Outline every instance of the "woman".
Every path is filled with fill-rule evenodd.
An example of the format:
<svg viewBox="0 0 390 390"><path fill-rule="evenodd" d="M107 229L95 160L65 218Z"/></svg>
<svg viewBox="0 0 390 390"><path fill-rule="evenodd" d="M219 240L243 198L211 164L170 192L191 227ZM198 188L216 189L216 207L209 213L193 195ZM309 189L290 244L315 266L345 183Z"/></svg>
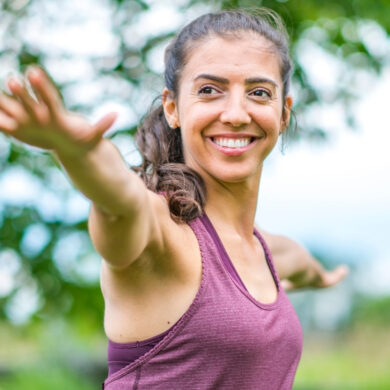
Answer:
<svg viewBox="0 0 390 390"><path fill-rule="evenodd" d="M0 127L3 132L29 144L53 151L74 183L92 202L89 220L89 232L96 248L103 258L101 284L105 302L105 330L109 340L109 375L105 383L105 389L291 389L301 352L302 334L298 320L280 282L283 278L287 286L329 286L337 283L347 274L344 266L327 273L305 250L286 238L260 232L253 226L263 162L289 124L292 101L289 91L291 68L287 38L278 17L270 11L262 10L262 16L256 17L240 11L221 12L201 16L183 29L166 50L165 88L162 95L162 104L145 119L137 134L137 140L144 162L133 171L128 170L116 148L102 136L115 120L116 114L108 114L93 126L80 117L65 111L55 88L40 68L31 69L26 77L36 95L35 100L23 85L14 79L9 80L8 85L12 95L0 97Z"/></svg>

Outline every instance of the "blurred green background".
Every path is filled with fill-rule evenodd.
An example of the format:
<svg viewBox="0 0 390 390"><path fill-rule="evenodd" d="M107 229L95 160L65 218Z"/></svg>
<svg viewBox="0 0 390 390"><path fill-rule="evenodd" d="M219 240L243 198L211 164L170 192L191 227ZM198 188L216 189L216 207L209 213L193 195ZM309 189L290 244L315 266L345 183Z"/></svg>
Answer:
<svg viewBox="0 0 390 390"><path fill-rule="evenodd" d="M204 12L223 8L265 6L274 9L285 19L291 38L291 51L294 58L295 70L292 90L299 131L293 135L287 154L305 148L314 148L316 154L325 149L331 150L336 134L363 134L362 124L356 120L356 106L388 75L390 60L390 0L266 0L262 1L148 0L1 0L0 5L0 78L2 86L10 72L22 73L29 64L39 63L46 68L60 89L67 106L95 120L105 112L116 110L121 115L109 135L118 146L129 164L139 160L131 138L137 123L161 89L162 54L168 41L180 26ZM88 202L74 190L50 155L11 141L0 134L0 389L97 389L106 375L106 341L103 330L103 302L99 287L100 260L90 243L86 229ZM316 228L322 221L308 225L303 217L292 226L280 205L275 208L275 196L266 192L262 206L273 213L258 218L260 226L293 236L301 223L300 233L294 237L302 242L328 267L347 261L351 269L350 278L332 290L294 292L289 295L297 310L305 332L305 346L294 389L300 390L333 389L390 389L390 280L382 278L389 274L390 252L386 237L390 237L387 200L383 201L390 188L387 177L381 176L370 191L376 196L367 207L378 213L366 218L363 211L360 219L369 229L351 239L345 239L351 229L332 205L318 201L314 206L333 216L337 227L337 245L329 246L329 236ZM351 201L360 206L352 212L359 217L364 200L359 191ZM285 199L287 207L303 210L307 204L289 201L288 193ZM370 258L371 247L358 246L364 241L372 242L380 255ZM372 124L382 131L389 126L384 118ZM324 188L324 196L338 192L341 188ZM314 171L313 175L320 183L322 176ZM348 186L348 175L339 179ZM271 177L276 170L271 158ZM324 231L332 231L332 227L324 224ZM345 160L350 150L344 146ZM328 108L337 106L338 114ZM385 138L378 138L378 148ZM310 170L310 160L303 165ZM387 167L389 158L380 165ZM319 109L324 120L318 120ZM349 208L347 202L338 206Z"/></svg>

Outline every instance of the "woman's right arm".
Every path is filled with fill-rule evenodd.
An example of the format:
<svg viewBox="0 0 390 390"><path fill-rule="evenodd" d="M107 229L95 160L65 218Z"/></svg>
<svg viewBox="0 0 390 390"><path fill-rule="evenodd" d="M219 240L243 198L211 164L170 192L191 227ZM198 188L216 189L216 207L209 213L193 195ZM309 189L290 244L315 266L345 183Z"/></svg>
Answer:
<svg viewBox="0 0 390 390"><path fill-rule="evenodd" d="M90 235L97 249L110 266L120 269L125 268L138 258L148 245L158 248L163 246L160 225L156 213L163 218L170 214L161 197L147 190L143 182L135 173L128 169L119 152L111 142L102 137L115 120L115 114L108 114L93 126L81 117L65 110L57 90L43 70L36 67L26 75L34 92L35 98L28 91L26 86L12 78L8 84L11 95L0 95L0 131L28 144L50 150L55 154L74 184L92 203L89 221Z"/></svg>

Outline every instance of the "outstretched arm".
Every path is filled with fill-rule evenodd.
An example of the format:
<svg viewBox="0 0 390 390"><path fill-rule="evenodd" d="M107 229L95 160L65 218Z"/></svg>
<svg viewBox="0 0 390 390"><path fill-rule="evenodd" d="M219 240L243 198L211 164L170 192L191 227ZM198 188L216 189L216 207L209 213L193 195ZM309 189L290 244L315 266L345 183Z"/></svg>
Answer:
<svg viewBox="0 0 390 390"><path fill-rule="evenodd" d="M128 169L116 147L108 140L103 138L103 134L115 122L116 114L108 114L92 126L82 117L66 110L55 87L45 72L39 68L34 68L28 72L23 82L11 78L8 83L11 94L0 94L0 131L22 142L48 150L54 153L77 188L92 201L89 225L92 240L98 250L108 263L115 267L122 268L127 266L138 257L148 244L159 240L160 236L154 213L159 197L147 190L143 182L135 173ZM29 92L26 83L31 85L34 95Z"/></svg>
<svg viewBox="0 0 390 390"><path fill-rule="evenodd" d="M285 290L291 290L303 288L322 288L334 286L344 279L348 273L348 266L341 265L330 271L325 270L321 264L303 247L294 241L284 236L276 235L261 231L269 246L272 253L276 269L281 280L282 285Z"/></svg>

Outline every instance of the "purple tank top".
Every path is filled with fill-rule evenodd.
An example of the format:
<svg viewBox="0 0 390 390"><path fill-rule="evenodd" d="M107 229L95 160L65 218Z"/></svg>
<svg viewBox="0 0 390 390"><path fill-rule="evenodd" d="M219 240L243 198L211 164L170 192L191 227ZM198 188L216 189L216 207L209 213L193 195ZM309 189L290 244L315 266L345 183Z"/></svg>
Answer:
<svg viewBox="0 0 390 390"><path fill-rule="evenodd" d="M171 328L162 333L147 339L141 341L125 343L119 343L108 340L108 375L110 375L127 365L131 363L154 347L157 343L161 341L170 330ZM204 224L211 237L214 241L217 247L224 266L226 269L241 287L246 290L246 288L234 267L220 239L207 215L204 213L203 220ZM267 260L270 255L268 249L259 233L258 237L264 249Z"/></svg>
<svg viewBox="0 0 390 390"><path fill-rule="evenodd" d="M105 390L138 389L159 389L163 390L187 388L203 390L210 389L286 390L291 389L302 349L302 331L296 314L281 286L272 261L272 257L264 241L258 231L254 232L264 248L266 259L278 289L278 295L276 301L270 304L263 304L254 299L248 292L237 273L209 219L204 215L189 223L198 240L202 259L202 273L201 284L196 296L189 308L177 322L165 332L150 339L135 343L121 344L109 342L109 352L110 370L104 385ZM137 357L128 359L129 348L135 348Z"/></svg>

